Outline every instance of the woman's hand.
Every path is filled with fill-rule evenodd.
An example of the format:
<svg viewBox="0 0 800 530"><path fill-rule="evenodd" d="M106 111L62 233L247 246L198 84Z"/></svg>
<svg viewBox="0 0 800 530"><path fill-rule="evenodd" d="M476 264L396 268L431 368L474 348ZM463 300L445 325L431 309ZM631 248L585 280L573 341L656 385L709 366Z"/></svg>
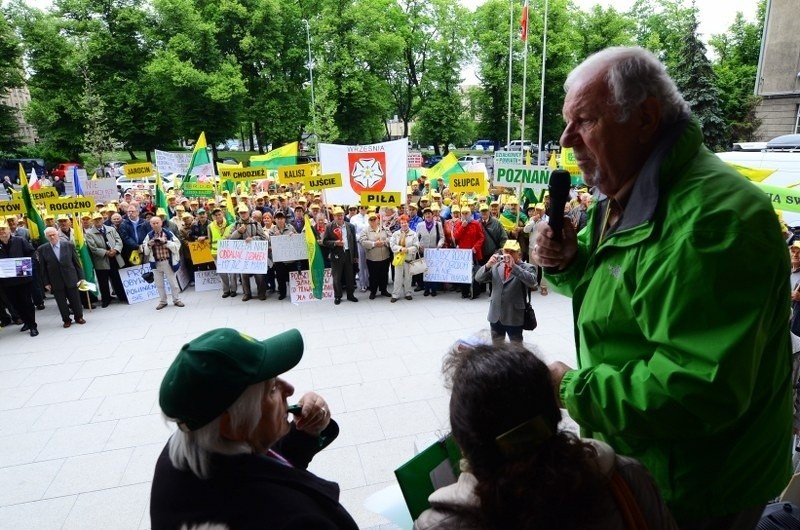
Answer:
<svg viewBox="0 0 800 530"><path fill-rule="evenodd" d="M327 402L319 395L313 392L308 392L302 396L298 403L302 406L302 412L299 418L295 418L295 425L298 430L318 437L322 431L327 427L330 422L331 416Z"/></svg>

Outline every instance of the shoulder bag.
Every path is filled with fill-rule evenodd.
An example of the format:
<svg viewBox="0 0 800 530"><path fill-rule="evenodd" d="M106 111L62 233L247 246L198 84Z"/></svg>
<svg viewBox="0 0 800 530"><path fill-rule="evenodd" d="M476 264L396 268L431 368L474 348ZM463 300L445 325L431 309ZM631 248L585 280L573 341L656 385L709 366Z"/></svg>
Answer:
<svg viewBox="0 0 800 530"><path fill-rule="evenodd" d="M530 291L524 283L520 281L523 291L526 295L526 301L524 311L523 330L535 330L538 324L535 313L530 303Z"/></svg>

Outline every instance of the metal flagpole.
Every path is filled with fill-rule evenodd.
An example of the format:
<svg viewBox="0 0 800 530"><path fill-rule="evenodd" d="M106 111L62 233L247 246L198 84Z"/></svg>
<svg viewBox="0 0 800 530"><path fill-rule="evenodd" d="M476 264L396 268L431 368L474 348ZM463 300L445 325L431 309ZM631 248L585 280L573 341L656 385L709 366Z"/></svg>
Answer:
<svg viewBox="0 0 800 530"><path fill-rule="evenodd" d="M542 147L544 98L545 78L546 57L547 43L548 14L549 6L549 0L545 0L544 19L543 42L542 54L541 73L540 107L537 153L537 159L536 166L542 162L540 160Z"/></svg>
<svg viewBox="0 0 800 530"><path fill-rule="evenodd" d="M508 102L507 125L507 141L506 145L510 147L511 139L512 102L512 68L513 46L513 26L514 0L509 0L510 11L509 36L508 68Z"/></svg>
<svg viewBox="0 0 800 530"><path fill-rule="evenodd" d="M522 151L524 152L525 120L526 114L526 96L527 74L528 44L528 39L526 34L525 36L524 44L523 67L522 103L521 116L521 127L520 138ZM525 28L527 34L527 21L525 21ZM527 10L524 10L525 12L524 16L528 17ZM526 8L528 2L526 1Z"/></svg>

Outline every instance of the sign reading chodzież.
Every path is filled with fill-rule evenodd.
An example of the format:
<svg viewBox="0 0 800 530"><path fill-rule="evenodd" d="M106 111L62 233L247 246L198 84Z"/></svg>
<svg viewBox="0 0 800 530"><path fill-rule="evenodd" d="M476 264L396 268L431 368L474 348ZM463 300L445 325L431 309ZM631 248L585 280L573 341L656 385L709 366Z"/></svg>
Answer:
<svg viewBox="0 0 800 530"><path fill-rule="evenodd" d="M219 165L220 179L227 180L231 180L235 182L241 182L249 180L259 180L267 178L267 169L263 167L234 167Z"/></svg>
<svg viewBox="0 0 800 530"><path fill-rule="evenodd" d="M0 201L0 215L21 215L24 211L24 206L22 200L16 199L17 200Z"/></svg>
<svg viewBox="0 0 800 530"><path fill-rule="evenodd" d="M366 192L361 194L360 205L365 206L391 206L396 207L402 204L401 192Z"/></svg>
<svg viewBox="0 0 800 530"><path fill-rule="evenodd" d="M91 197L82 197L78 198L62 198L47 200L43 202L48 213L52 214L82 212L93 212L95 209L95 200Z"/></svg>
<svg viewBox="0 0 800 530"><path fill-rule="evenodd" d="M311 163L309 164L294 165L279 167L278 170L278 180L280 184L284 185L305 183L303 182L317 175L320 170L320 165L317 163Z"/></svg>
<svg viewBox="0 0 800 530"><path fill-rule="evenodd" d="M318 189L337 188L344 186L341 173L331 173L329 174L323 174L307 178L304 183L307 188L318 190Z"/></svg>
<svg viewBox="0 0 800 530"><path fill-rule="evenodd" d="M143 163L125 164L123 168L126 178L133 178L146 177L151 176L155 174L152 164L148 162Z"/></svg>
<svg viewBox="0 0 800 530"><path fill-rule="evenodd" d="M34 190L31 190L31 198L32 202L42 202L49 199L55 199L59 197L58 193L54 187L45 187Z"/></svg>
<svg viewBox="0 0 800 530"><path fill-rule="evenodd" d="M452 192L465 193L482 193L485 188L485 180L483 172L467 172L465 173L454 173L450 175L450 181L449 188Z"/></svg>

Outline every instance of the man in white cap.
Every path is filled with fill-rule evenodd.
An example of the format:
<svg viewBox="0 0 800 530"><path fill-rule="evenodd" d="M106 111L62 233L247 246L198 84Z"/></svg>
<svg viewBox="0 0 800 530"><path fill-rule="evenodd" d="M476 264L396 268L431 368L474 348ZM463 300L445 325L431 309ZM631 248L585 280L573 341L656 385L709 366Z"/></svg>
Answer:
<svg viewBox="0 0 800 530"><path fill-rule="evenodd" d="M255 240L262 241L268 239L262 227L256 222L251 219L250 211L245 202L241 202L237 208L239 217L234 227L230 232L229 239L236 240L243 240L248 243ZM242 301L245 302L252 299L252 291L250 283L250 278L255 277L258 298L261 300L266 300L266 274L241 274L243 293Z"/></svg>

